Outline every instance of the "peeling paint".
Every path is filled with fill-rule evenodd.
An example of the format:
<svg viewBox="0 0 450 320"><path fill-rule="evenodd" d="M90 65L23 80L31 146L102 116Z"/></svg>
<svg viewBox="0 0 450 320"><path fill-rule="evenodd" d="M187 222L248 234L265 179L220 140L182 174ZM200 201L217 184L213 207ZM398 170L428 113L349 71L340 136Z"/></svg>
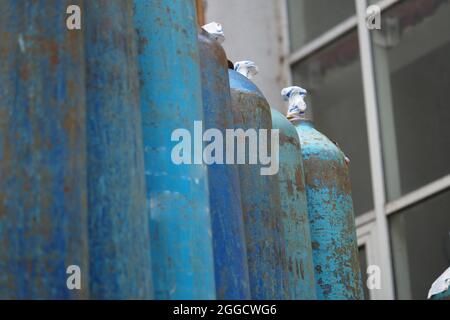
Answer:
<svg viewBox="0 0 450 320"><path fill-rule="evenodd" d="M217 298L223 300L250 299L250 289L244 231L242 207L240 193L238 165L211 164L208 168L208 178L213 236L215 272ZM219 129L224 136L227 129L234 129L234 124L231 106L231 99L229 87L228 70L226 55L219 43L213 40L217 35L211 38L207 32L201 31L199 37L204 113L204 121L205 129Z"/></svg>
<svg viewBox="0 0 450 320"><path fill-rule="evenodd" d="M239 172L241 195L243 209L251 294L251 299L270 299L281 300L289 298L286 254L285 249L283 225L281 219L282 213L278 181L276 176L260 176L260 165L239 165ZM272 130L272 122L270 108L267 101L257 87L245 77L230 68L229 73L231 90L233 115L236 127L246 130L250 128Z"/></svg>
<svg viewBox="0 0 450 320"><path fill-rule="evenodd" d="M209 206L207 168L202 165L175 165L171 160L171 150L173 146L171 139L172 132L179 128L189 128L194 121L203 121L203 115L199 56L194 2L181 0L134 0L135 26L138 32L140 80L141 88L140 92L142 116L147 193L153 204L150 213L150 227L153 275L155 299L214 299L216 295L214 276L213 247L210 235L211 225ZM179 179L184 176L190 179Z"/></svg>
<svg viewBox="0 0 450 320"><path fill-rule="evenodd" d="M272 108L273 129L280 129L280 172L277 176L279 181L280 189L280 196L282 208L282 219L284 226L284 231L286 247L286 253L289 264L289 284L290 298L296 300L315 300L316 296L310 230L308 219L307 201L303 171L303 164L301 154L300 143L296 129L283 115Z"/></svg>
<svg viewBox="0 0 450 320"><path fill-rule="evenodd" d="M2 36L0 43L1 62L0 67L0 137L2 141L2 157L0 163L0 299L89 299L88 285L89 281L88 248L87 244L86 141L83 37L81 33L70 36L60 18L68 5L74 3L81 4L78 0L42 1L26 1L4 0L0 2L0 28ZM68 290L66 284L66 269L70 264L79 266L82 273L81 282L82 290Z"/></svg>
<svg viewBox="0 0 450 320"><path fill-rule="evenodd" d="M87 99L87 132L89 137L87 147L90 269L90 279L91 299L151 299L153 294L151 266L150 241L144 170L139 91L136 40L133 24L132 2L120 0L98 0L85 2L85 36Z"/></svg>
<svg viewBox="0 0 450 320"><path fill-rule="evenodd" d="M305 171L308 210L311 233L317 295L318 299L332 300L351 299L363 299L362 281L359 266L352 197L347 165L343 153L327 138L313 127L312 123L308 121L301 121L296 127L300 138Z"/></svg>

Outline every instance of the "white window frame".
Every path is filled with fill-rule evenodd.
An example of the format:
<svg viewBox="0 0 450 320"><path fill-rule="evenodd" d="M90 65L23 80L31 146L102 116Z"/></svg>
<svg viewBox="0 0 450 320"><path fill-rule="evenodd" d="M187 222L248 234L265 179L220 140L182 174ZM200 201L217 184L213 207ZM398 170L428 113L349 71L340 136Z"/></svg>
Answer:
<svg viewBox="0 0 450 320"><path fill-rule="evenodd" d="M377 241L376 239L375 224L373 220L372 222L362 225L357 228L358 247L364 246L366 251L366 256L367 266L376 265L377 257L376 253L377 247L376 248ZM382 288L380 289L369 290L369 297L365 297L366 299L375 300L382 298L381 292ZM361 273L367 274L367 270L361 270ZM367 283L363 283L364 286L367 286Z"/></svg>
<svg viewBox="0 0 450 320"><path fill-rule="evenodd" d="M395 298L394 278L387 216L397 213L450 189L450 174L445 176L395 200L388 202L385 195L384 169L381 142L381 135L379 123L379 112L374 70L374 61L370 31L366 25L366 9L368 5L368 0L355 0L356 14L343 21L297 50L290 52L289 35L289 23L283 24L284 46L283 44L284 64L283 68L287 74L288 85L292 85L292 67L297 63L304 60L317 51L322 49L348 32L357 29L359 40L361 65L363 80L366 117L374 207L373 211L360 215L356 219L356 223L358 239L358 244L366 246L368 265L374 264L380 266L382 273L382 290L371 290L370 299L385 299L390 300ZM376 3L380 8L382 13L392 6L404 0L381 0ZM281 6L283 20L288 21L287 6L288 0L284 0Z"/></svg>

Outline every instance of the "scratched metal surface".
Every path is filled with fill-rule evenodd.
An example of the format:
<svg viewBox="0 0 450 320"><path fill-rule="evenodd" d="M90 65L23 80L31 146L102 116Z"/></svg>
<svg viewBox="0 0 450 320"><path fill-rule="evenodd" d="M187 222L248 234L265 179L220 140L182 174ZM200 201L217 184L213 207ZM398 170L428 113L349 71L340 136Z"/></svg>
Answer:
<svg viewBox="0 0 450 320"><path fill-rule="evenodd" d="M238 166L230 164L210 164L208 168L209 198L210 199L216 284L217 298L223 300L250 299L250 292L248 270L240 190ZM234 124L231 106L231 99L229 87L228 68L225 52L218 42L211 39L204 30L200 32L199 38L204 114L204 129L218 129L225 138L226 129L234 129ZM222 155L226 160L226 150Z"/></svg>
<svg viewBox="0 0 450 320"><path fill-rule="evenodd" d="M89 232L90 276L91 299L151 299L153 295L149 230L143 158L143 142L142 138L137 61L136 39L133 25L132 2L119 0L86 1L84 9L84 30L85 37L87 97L87 141Z"/></svg>
<svg viewBox="0 0 450 320"><path fill-rule="evenodd" d="M326 137L315 129L312 123L308 121L302 121L296 127L300 138L305 171L306 186L315 275L317 298L326 300L363 299L362 283L359 265L351 188L348 173L348 168L343 155L339 148Z"/></svg>
<svg viewBox="0 0 450 320"><path fill-rule="evenodd" d="M261 165L239 165L240 187L244 218L245 234L246 239L251 295L252 299L271 299L280 300L289 298L287 279L287 269L283 229L281 218L281 207L278 181L276 176L261 176L260 171ZM245 77L233 70L229 70L233 114L236 127L246 130L250 128L259 129L272 129L272 122L270 108L266 100L254 84Z"/></svg>
<svg viewBox="0 0 450 320"><path fill-rule="evenodd" d="M135 24L139 38L139 54L141 89L141 100L148 204L151 211L151 234L153 277L156 299L212 299L216 298L215 289L212 238L206 165L175 165L171 160L171 150L175 143L171 141L171 134L176 129L184 128L192 131L194 121L202 121L203 115L196 19L194 0L135 0Z"/></svg>
<svg viewBox="0 0 450 320"><path fill-rule="evenodd" d="M289 280L289 286L290 298L294 300L312 300L316 299L316 295L309 223L308 216L306 191L303 164L301 154L300 141L295 127L281 113L271 108L273 128L280 130L279 163L279 172L277 176L279 181L280 189L280 196L282 207L282 218L284 229Z"/></svg>
<svg viewBox="0 0 450 320"><path fill-rule="evenodd" d="M71 4L81 4L72 0L27 1L1 0L0 5L0 111L0 299L67 299L88 298L88 272L85 117L84 60L82 32L67 32L65 21L66 8ZM66 268L70 265L78 265L82 272L82 290L69 291L66 285Z"/></svg>

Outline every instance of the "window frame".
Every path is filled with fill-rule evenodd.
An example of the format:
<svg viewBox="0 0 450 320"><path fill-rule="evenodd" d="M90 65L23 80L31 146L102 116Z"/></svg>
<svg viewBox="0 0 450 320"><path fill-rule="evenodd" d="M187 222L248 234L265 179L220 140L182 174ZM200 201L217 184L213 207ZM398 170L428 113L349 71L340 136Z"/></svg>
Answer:
<svg viewBox="0 0 450 320"><path fill-rule="evenodd" d="M373 48L369 30L366 25L366 9L369 5L368 0L355 0L356 13L298 49L292 52L290 50L289 35L289 24L287 10L288 5L286 0L281 7L282 12L281 17L286 23L282 25L284 43L283 47L284 63L282 67L286 73L289 85L293 85L292 80L292 69L294 65L306 59L318 51L324 48L350 31L357 30L358 34L364 94L371 174L374 209L355 218L359 246L366 245L368 263L380 266L382 273L382 289L371 292L371 299L386 299L390 300L395 298L394 280L388 221L388 216L399 212L409 207L415 206L428 199L450 189L450 174L440 178L392 201L386 200L385 172L381 141L381 132L379 122L380 117L374 68ZM392 6L406 0L381 0L375 3L379 6L382 14Z"/></svg>

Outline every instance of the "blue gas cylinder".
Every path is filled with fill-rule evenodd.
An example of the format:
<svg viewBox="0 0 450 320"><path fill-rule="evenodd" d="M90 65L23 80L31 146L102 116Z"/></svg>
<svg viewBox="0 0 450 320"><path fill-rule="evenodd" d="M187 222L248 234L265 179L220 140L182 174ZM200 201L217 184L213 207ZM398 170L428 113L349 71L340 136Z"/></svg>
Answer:
<svg viewBox="0 0 450 320"><path fill-rule="evenodd" d="M313 124L310 109L307 113L304 98L307 92L299 87L290 87L283 90L282 94L289 102L288 119L295 124L301 143L301 149L304 165L309 219L310 225L317 298L322 299L363 299L362 279L360 273L351 188L348 171L348 161L342 151L324 135L315 129Z"/></svg>
<svg viewBox="0 0 450 320"><path fill-rule="evenodd" d="M133 25L132 2L119 0L86 1L84 9L84 21L86 63L87 129L88 139L87 146L89 230L90 280L90 297L94 299L149 299L153 297L148 216L146 205L146 197L139 92L136 39Z"/></svg>
<svg viewBox="0 0 450 320"><path fill-rule="evenodd" d="M296 300L312 300L316 299L316 295L309 223L308 216L306 191L303 164L301 154L300 141L295 127L289 122L287 118L278 111L272 108L271 111L273 129L279 130L279 172L277 175L279 182L280 188L281 210L282 208L281 218L283 223L285 239L290 298Z"/></svg>
<svg viewBox="0 0 450 320"><path fill-rule="evenodd" d="M283 229L281 218L281 208L279 184L275 174L264 175L260 161L250 164L250 157L254 155L246 147L245 154L246 161L239 165L240 186L245 230L251 293L252 299L289 299L289 294L287 282L286 258ZM229 73L232 101L232 109L236 128L245 131L254 130L259 134L262 130L266 130L270 133L272 126L270 107L267 101L261 92L247 77L257 72L256 66L248 61L236 63L237 71L230 69Z"/></svg>
<svg viewBox="0 0 450 320"><path fill-rule="evenodd" d="M187 140L195 139L199 132L194 131L196 121L201 124L203 120L203 112L195 4L193 0L134 0L135 26L138 34L139 52L139 70L141 86L140 95L141 101L146 179L148 204L150 208L150 227L153 276L156 299L212 299L216 298L211 222L207 178L207 168L202 162L201 155L202 143L194 143L194 150L186 150L175 156L183 158L183 163L173 158L173 151L179 138L184 135L183 141L190 146Z"/></svg>
<svg viewBox="0 0 450 320"><path fill-rule="evenodd" d="M221 158L216 154L211 155L211 159L207 159L208 163L208 178L211 213L216 286L217 298L223 300L250 299L249 281L240 191L238 165L226 163L226 150L224 150ZM220 138L212 135L210 140L219 139L223 141L227 129L234 129L234 122L231 107L231 97L229 88L228 65L225 53L220 43L224 38L222 26L214 22L203 27L198 36L199 41L200 59L204 113L204 129L209 131L215 135L219 134ZM218 148L224 148L222 143Z"/></svg>
<svg viewBox="0 0 450 320"><path fill-rule="evenodd" d="M89 278L87 237L86 148L85 90L83 36L81 32L67 30L64 20L65 12L70 5L79 5L80 1L65 0L55 1L28 1L2 0L0 4L0 27L2 34L0 44L0 244L0 299L85 299L89 297Z"/></svg>

